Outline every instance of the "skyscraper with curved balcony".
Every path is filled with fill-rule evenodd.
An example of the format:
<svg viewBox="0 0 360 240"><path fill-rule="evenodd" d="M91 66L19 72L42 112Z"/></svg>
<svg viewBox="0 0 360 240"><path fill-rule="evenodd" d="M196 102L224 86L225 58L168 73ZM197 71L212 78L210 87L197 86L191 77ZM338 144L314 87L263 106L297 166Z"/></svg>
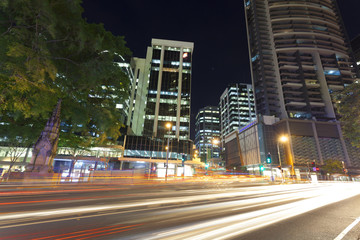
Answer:
<svg viewBox="0 0 360 240"><path fill-rule="evenodd" d="M356 71L350 47L336 1L330 0L245 0L245 7L252 78L255 90L257 113L264 115L273 115L282 119L290 118L303 119L314 119L322 121L332 120L337 118L334 107L331 93L341 90L348 84L352 83L356 77Z"/></svg>
<svg viewBox="0 0 360 240"><path fill-rule="evenodd" d="M335 108L335 99L334 94L355 81L358 75L358 71L336 0L244 0L246 23L248 37L249 55L257 118L256 124L250 124L239 131L235 138L234 134L225 138L226 149L237 152L229 146L237 146L238 156L232 158L232 164L240 163L251 167L249 169L259 169L259 164L266 164L266 157L270 155L273 159L273 163L280 163L283 167L288 166L291 174L306 175L309 163L314 162L321 166L331 159L343 161L348 169L355 173L360 173L360 153L358 149L354 148L342 134L340 120ZM279 137L285 135L289 138L285 148L279 150Z"/></svg>

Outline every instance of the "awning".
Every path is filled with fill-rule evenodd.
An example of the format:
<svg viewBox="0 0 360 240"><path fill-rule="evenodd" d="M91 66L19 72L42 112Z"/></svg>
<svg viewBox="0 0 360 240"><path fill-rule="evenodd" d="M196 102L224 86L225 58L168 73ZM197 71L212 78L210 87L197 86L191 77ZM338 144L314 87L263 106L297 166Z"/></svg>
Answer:
<svg viewBox="0 0 360 240"><path fill-rule="evenodd" d="M136 158L122 157L117 159L120 161L138 162L156 163L166 163L166 159L159 159L141 158ZM189 160L184 162L186 163L184 164L189 165L203 165L205 164L201 162L189 161ZM175 164L182 164L182 160L170 160L169 158L168 163Z"/></svg>

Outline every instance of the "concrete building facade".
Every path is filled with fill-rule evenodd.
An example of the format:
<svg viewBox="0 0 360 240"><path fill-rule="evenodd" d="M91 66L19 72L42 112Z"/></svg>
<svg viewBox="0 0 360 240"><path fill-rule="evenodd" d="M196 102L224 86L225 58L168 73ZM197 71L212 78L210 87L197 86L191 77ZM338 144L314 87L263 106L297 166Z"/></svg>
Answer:
<svg viewBox="0 0 360 240"><path fill-rule="evenodd" d="M342 89L353 82L356 77L356 72L349 42L347 38L338 7L335 0L302 0L298 1L280 0L265 0L255 1L245 0L245 9L247 26L250 60L253 84L256 91L255 96L258 114L278 117L282 119L286 118L328 120L337 120L331 93Z"/></svg>
<svg viewBox="0 0 360 240"><path fill-rule="evenodd" d="M343 137L339 120L335 107L333 93L340 91L355 81L357 77L357 69L337 4L335 0L301 0L297 1L283 0L244 0L248 35L249 55L257 116L257 120L241 129L230 134L225 138L227 165L247 166L250 171L259 171L259 165L266 165L266 157L271 156L272 164L267 166L272 169L272 165L279 164L285 169L289 168L289 174L295 174L299 176L309 170L309 163L314 162L321 167L329 159L343 161L345 166L354 173L358 173L360 168L359 150L351 146L347 140ZM280 142L280 136L286 136L287 142Z"/></svg>

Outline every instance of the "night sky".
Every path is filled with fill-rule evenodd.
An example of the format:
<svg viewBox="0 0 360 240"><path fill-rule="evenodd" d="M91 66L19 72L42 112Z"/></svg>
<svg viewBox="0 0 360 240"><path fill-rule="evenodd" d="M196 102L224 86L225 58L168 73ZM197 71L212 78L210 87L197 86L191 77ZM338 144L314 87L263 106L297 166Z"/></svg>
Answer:
<svg viewBox="0 0 360 240"><path fill-rule="evenodd" d="M147 47L151 45L152 38L194 42L194 49L192 74L192 131L194 131L194 117L198 110L204 106L217 105L221 95L229 83L251 83L248 55L245 20L242 0L204 1L189 0L179 1L159 0L155 1L143 0L83 0L84 16L90 23L103 23L106 29L117 35L125 36L127 47L131 49L134 57L145 58ZM350 40L360 33L360 0L341 0L338 1L348 33Z"/></svg>

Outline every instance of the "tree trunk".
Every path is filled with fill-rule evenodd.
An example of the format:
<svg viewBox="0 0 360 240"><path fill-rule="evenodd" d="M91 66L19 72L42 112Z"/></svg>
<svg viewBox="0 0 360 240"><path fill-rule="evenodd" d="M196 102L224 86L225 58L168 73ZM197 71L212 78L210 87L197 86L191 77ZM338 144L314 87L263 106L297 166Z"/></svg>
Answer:
<svg viewBox="0 0 360 240"><path fill-rule="evenodd" d="M7 181L8 181L10 176L11 170L11 169L13 166L15 162L16 161L13 162L12 160L11 163L9 167L9 170L8 168L6 175L7 173L6 180ZM5 174L4 175L5 177Z"/></svg>
<svg viewBox="0 0 360 240"><path fill-rule="evenodd" d="M26 162L28 155L29 152L31 148L30 146L28 147L27 148L26 153L24 158L23 161L24 162Z"/></svg>

